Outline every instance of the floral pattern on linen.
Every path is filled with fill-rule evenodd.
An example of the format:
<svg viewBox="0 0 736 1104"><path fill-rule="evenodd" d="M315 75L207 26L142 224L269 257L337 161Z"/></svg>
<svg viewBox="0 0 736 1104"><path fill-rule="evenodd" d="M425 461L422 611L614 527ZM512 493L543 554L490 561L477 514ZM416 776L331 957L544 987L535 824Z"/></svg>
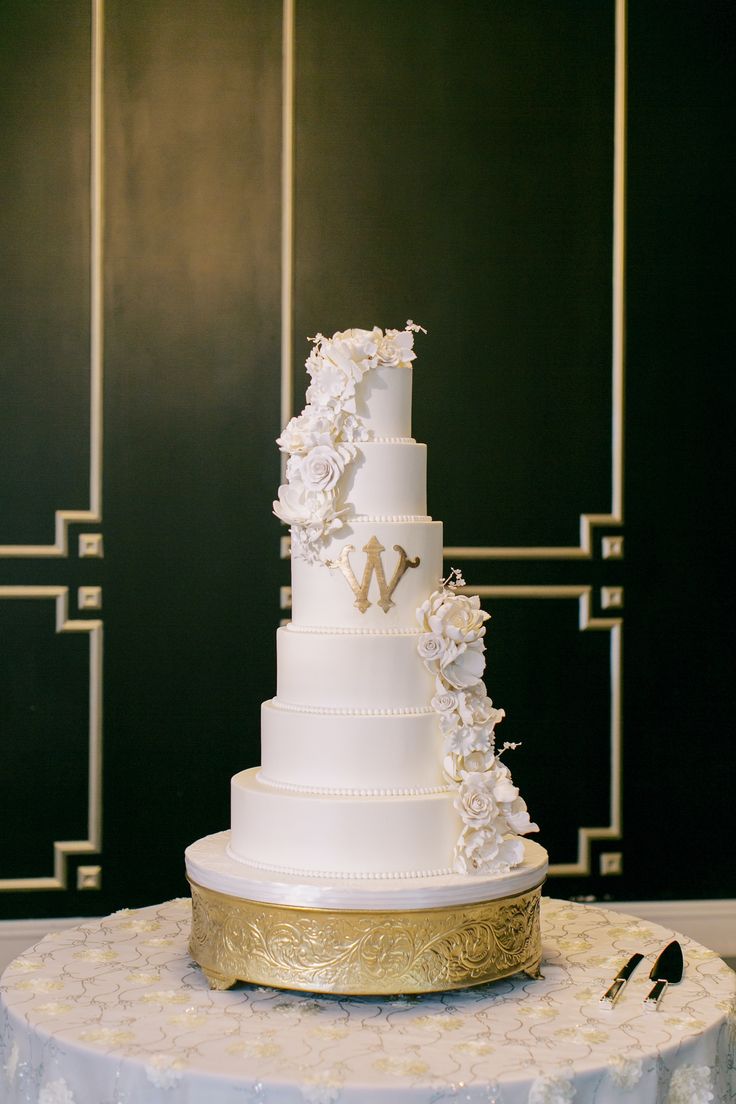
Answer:
<svg viewBox="0 0 736 1104"><path fill-rule="evenodd" d="M76 1104L74 1096L66 1083L63 1079L58 1079L48 1082L40 1091L38 1097L38 1104Z"/></svg>
<svg viewBox="0 0 736 1104"><path fill-rule="evenodd" d="M552 1075L536 1079L531 1088L529 1094L529 1104L570 1104L576 1095L576 1091L571 1081L562 1075Z"/></svg>
<svg viewBox="0 0 736 1104"><path fill-rule="evenodd" d="M418 655L435 679L435 694L431 701L444 740L443 765L446 778L456 786L455 807L464 826L454 850L453 869L460 874L493 874L506 872L523 861L524 849L520 836L539 830L529 817L526 805L513 781L508 767L501 760L502 753L519 745L506 743L497 751L494 728L505 718L504 710L494 707L482 678L486 666L484 638L489 614L481 609L479 597L456 593L456 588L465 584L459 569L454 569L437 590L417 610L417 620L422 631L417 644Z"/></svg>
<svg viewBox="0 0 736 1104"><path fill-rule="evenodd" d="M640 1060L618 1056L610 1062L610 1079L617 1088L628 1091L634 1088L642 1078L643 1068Z"/></svg>
<svg viewBox="0 0 736 1104"><path fill-rule="evenodd" d="M670 1083L667 1099L667 1104L709 1104L715 1099L712 1090L712 1072L707 1066L699 1066L685 1065L674 1071Z"/></svg>
<svg viewBox="0 0 736 1104"><path fill-rule="evenodd" d="M686 965L684 980L665 994L665 1003L656 1015L646 1013L641 1004L650 986L648 968L674 933L650 924L644 937L636 923L607 910L542 899L543 980L517 976L475 989L398 999L302 995L243 984L226 992L212 991L189 956L190 907L185 900L140 910L141 919L159 923L163 942L150 947L146 932L123 928L123 918L109 917L47 938L22 957L40 967L29 973L59 987L58 996L23 987L29 969L11 963L0 984L0 1100L7 1104L187 1104L198 1099L227 1104L306 1104L323 1100L335 1104L459 1104L719 1104L736 1104L733 1041L728 1023L736 977L722 962L681 936ZM649 966L636 972L614 1010L604 1010L598 1001L616 970L636 950L644 954ZM114 949L118 957L96 965L75 955L82 949ZM154 975L155 981L129 980L130 974Z"/></svg>
<svg viewBox="0 0 736 1104"><path fill-rule="evenodd" d="M352 329L336 333L329 339L317 333L306 366L311 382L306 393L307 404L301 413L291 419L277 440L280 450L289 457L286 464L286 482L278 488L278 498L273 504L274 513L290 527L293 555L315 563L332 532L341 528L350 516L351 506L340 492L345 471L357 456L360 441L370 440L371 435L356 412L356 387L367 373L379 366L392 368L409 366L416 356L413 350L414 333L424 329L409 319L404 330Z"/></svg>

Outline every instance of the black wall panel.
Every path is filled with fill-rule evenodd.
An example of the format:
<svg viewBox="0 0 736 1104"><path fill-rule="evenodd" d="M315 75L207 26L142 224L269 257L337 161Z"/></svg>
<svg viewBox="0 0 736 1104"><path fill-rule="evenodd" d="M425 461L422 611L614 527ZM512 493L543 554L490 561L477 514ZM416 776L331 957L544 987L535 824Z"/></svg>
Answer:
<svg viewBox="0 0 736 1104"><path fill-rule="evenodd" d="M550 893L621 900L736 896L732 873L705 860L714 838L732 844L733 692L728 488L717 490L730 446L723 214L731 192L723 161L733 42L730 6L689 2L630 4L626 52L626 362L623 514L616 520L612 382L614 149L617 41L615 0L455 0L297 0L294 6L293 173L285 193L293 215L292 282L282 270L283 5L275 0L115 0L33 4L0 3L3 113L0 170L0 362L3 382L0 481L0 710L3 792L0 916L97 914L185 893L182 851L189 841L227 826L229 776L259 760L259 703L275 691L275 634L287 571L270 505L279 480L282 302L290 301L295 410L301 409L308 335L354 325L400 326L410 317L430 330L417 338L414 432L429 445L429 505L490 612L488 687L507 712L502 738L522 743L509 759L557 869ZM53 841L87 838L95 648L103 630L101 849L68 857L65 890L2 885L53 874ZM102 207L102 510L91 510L94 197ZM56 510L88 511L69 522L67 550L52 548ZM589 556L577 550L582 513L611 517L592 526ZM102 116L96 119L91 94L96 49L101 52ZM77 866L100 866L99 889L77 889ZM103 555L79 556L79 534L101 534ZM619 857L622 875L601 873L602 853ZM101 156L103 192L91 176L96 148ZM624 556L607 555L604 539L622 539ZM591 830L582 867L578 829ZM80 604L79 588L93 588L91 605ZM53 631L64 602L66 628Z"/></svg>

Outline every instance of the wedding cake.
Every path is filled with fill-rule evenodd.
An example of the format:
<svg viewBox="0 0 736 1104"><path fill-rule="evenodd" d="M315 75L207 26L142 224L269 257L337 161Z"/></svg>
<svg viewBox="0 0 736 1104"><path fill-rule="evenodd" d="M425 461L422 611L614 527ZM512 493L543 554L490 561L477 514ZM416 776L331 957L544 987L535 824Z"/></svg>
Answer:
<svg viewBox="0 0 736 1104"><path fill-rule="evenodd" d="M537 895L547 867L545 850L522 837L537 830L501 756L517 744L497 745L496 728L505 716L488 695L484 681L486 614L455 568L444 575L442 525L426 513L427 448L410 436L414 339L422 328L410 321L403 330L355 329L315 338L306 366L311 379L305 409L286 426L277 442L288 460L274 510L291 531L292 620L277 630L277 691L261 712L262 764L236 774L231 782L231 830L199 841L186 851L195 908L191 949L213 984L232 984L235 978L334 991L385 992L448 988L539 966ZM332 945L345 941L344 967L325 969L325 948L305 935L311 921ZM296 924L292 935L302 954L270 945L267 932ZM473 972L465 944L487 930L482 970ZM370 952L380 930L381 963L372 968ZM243 936L233 958L233 925ZM360 913L365 915L355 934L350 924Z"/></svg>

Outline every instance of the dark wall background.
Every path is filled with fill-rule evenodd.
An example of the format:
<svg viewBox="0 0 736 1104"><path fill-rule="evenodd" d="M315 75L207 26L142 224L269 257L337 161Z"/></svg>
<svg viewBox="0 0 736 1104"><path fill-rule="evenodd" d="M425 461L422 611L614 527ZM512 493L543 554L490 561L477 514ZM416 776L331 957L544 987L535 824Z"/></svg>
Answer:
<svg viewBox="0 0 736 1104"><path fill-rule="evenodd" d="M0 587L68 585L71 616L105 621L103 851L69 860L69 889L0 891L0 916L93 914L185 893L182 853L188 841L228 825L228 777L259 758L259 702L273 693L280 586L289 581L270 504L280 475L274 439L280 427L282 5L223 0L106 0L104 30L104 469L102 522L71 525L67 556L5 554L0 561ZM293 314L296 409L301 406L306 335L356 325L425 324L415 385L415 435L430 444L429 502L450 546L577 546L580 513L608 514L611 506L611 309L614 52L613 2L304 0L295 15ZM625 523L595 529L591 558L470 558L462 563L469 584L490 587L591 586L594 615L624 617L622 838L593 840L589 874L551 878L552 894L625 900L736 896L733 872L707 860L715 838L732 847L733 758L732 597L727 581L727 501L718 489L729 447L724 218L732 192L724 155L733 43L730 5L645 2L628 12ZM0 546L52 544L54 511L89 504L90 4L38 5L1 1L2 112L0 330L3 395L0 471ZM489 689L508 713L504 738L523 741L512 762L555 865L576 862L578 827L609 823L610 633L579 630L577 603L569 598L490 597ZM88 638L55 633L51 601L0 601L3 880L51 874L53 840L86 838ZM87 531L104 533L104 559L78 559L77 537ZM74 609L77 586L102 586L102 612ZM76 889L78 863L101 865L101 889ZM624 587L624 609L601 609L601 587ZM601 557L605 535L626 537L622 561ZM600 853L620 855L622 875L601 875Z"/></svg>

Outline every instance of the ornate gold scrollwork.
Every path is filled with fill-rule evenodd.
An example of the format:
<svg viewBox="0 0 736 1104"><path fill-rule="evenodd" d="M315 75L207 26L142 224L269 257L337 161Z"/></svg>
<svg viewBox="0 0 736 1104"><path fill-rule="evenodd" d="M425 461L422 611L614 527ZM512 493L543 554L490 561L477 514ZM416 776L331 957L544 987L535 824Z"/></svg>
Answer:
<svg viewBox="0 0 736 1104"><path fill-rule="evenodd" d="M193 910L190 952L214 988L227 988L238 979L258 984L318 992L364 995L433 992L481 984L519 972L539 977L541 942L539 915L540 887L507 898L461 906L423 910L383 911L331 910L267 904L229 896L191 883Z"/></svg>
<svg viewBox="0 0 736 1104"><path fill-rule="evenodd" d="M405 550L400 545L394 545L394 550L399 553L399 560L390 582L387 583L381 556L385 549L374 535L363 548L367 558L361 582L359 584L349 561L350 553L355 551L354 545L345 545L336 561L327 561L327 567L338 567L347 581L356 597L355 605L363 614L371 604L368 593L372 577L375 573L380 595L378 604L386 613L395 604L392 600L392 594L407 569L419 567L420 557L409 559Z"/></svg>

